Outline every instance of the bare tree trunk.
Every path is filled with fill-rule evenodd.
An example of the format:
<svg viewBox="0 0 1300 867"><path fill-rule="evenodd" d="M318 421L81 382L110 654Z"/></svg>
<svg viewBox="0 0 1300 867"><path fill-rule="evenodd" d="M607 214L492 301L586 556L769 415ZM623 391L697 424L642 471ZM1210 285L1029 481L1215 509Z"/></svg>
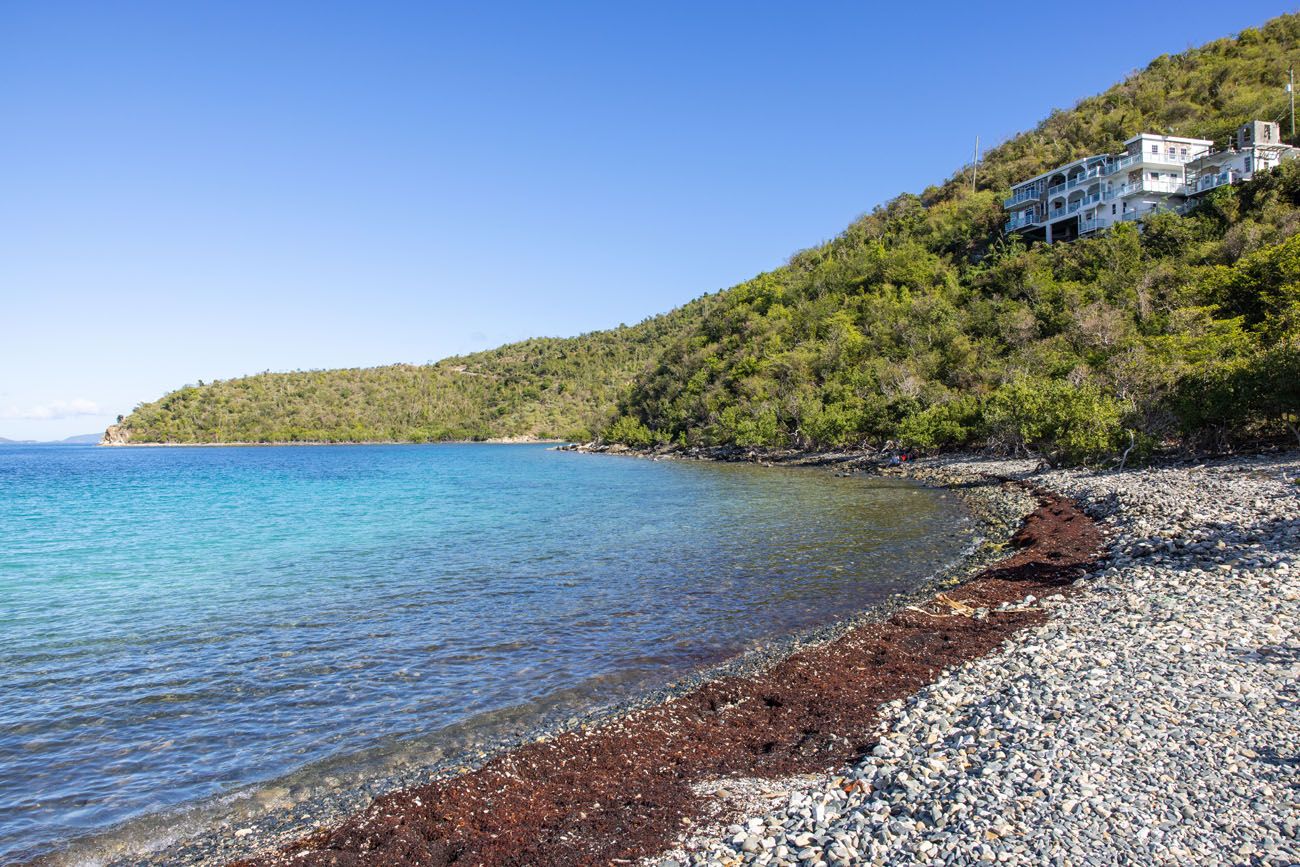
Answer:
<svg viewBox="0 0 1300 867"><path fill-rule="evenodd" d="M1132 430L1129 431L1130 442L1128 447L1124 451L1121 458L1118 469L1122 471L1125 469L1127 460L1135 445L1135 436Z"/></svg>

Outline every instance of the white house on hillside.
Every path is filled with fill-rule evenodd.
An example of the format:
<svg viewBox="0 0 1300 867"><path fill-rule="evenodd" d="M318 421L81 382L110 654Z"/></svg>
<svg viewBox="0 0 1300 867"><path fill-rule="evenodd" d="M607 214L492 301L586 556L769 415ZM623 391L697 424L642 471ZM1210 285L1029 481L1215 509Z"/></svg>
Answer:
<svg viewBox="0 0 1300 867"><path fill-rule="evenodd" d="M1232 145L1224 150L1212 152L1185 165L1186 181L1190 195L1197 195L1221 186L1251 178L1255 173L1275 168L1284 158L1295 158L1298 149L1289 146L1280 139L1278 125L1274 123L1255 121L1239 127Z"/></svg>
<svg viewBox="0 0 1300 867"><path fill-rule="evenodd" d="M1071 240L1162 209L1182 210L1197 196L1221 185L1251 178L1255 172L1273 168L1283 160L1300 155L1300 151L1282 143L1277 123L1254 121L1239 128L1235 141L1227 150L1215 151L1210 140L1142 133L1126 141L1123 153L1085 157L1015 185L1004 205L1010 214L1005 230L1045 241Z"/></svg>

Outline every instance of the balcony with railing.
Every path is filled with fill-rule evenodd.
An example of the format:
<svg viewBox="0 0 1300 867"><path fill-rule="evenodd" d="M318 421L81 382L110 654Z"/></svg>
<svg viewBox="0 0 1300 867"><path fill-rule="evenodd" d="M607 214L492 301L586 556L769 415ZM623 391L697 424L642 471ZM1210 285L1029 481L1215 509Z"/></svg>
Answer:
<svg viewBox="0 0 1300 867"><path fill-rule="evenodd" d="M1172 206L1164 205L1153 205L1143 210L1136 209L1125 212L1120 216L1120 220L1126 222L1135 222L1141 220L1158 213L1170 212L1177 213L1182 211L1183 205Z"/></svg>
<svg viewBox="0 0 1300 867"><path fill-rule="evenodd" d="M1080 218L1078 225L1078 231L1080 235L1099 230L1105 227L1105 223L1100 219L1095 218L1091 219Z"/></svg>
<svg viewBox="0 0 1300 867"><path fill-rule="evenodd" d="M1112 162L1110 171L1114 172L1132 166L1144 163L1166 165L1181 165L1204 156L1207 151L1198 148L1178 149L1171 154L1167 147L1162 147L1159 152L1153 152L1149 150L1124 156Z"/></svg>
<svg viewBox="0 0 1300 867"><path fill-rule="evenodd" d="M1074 176L1067 180L1064 189L1072 189L1096 179L1112 173L1109 162L1095 166L1082 174Z"/></svg>
<svg viewBox="0 0 1300 867"><path fill-rule="evenodd" d="M1028 209L1012 215L1003 228L1007 232L1016 231L1034 225L1037 221L1036 209Z"/></svg>
<svg viewBox="0 0 1300 867"><path fill-rule="evenodd" d="M1242 179L1241 173L1234 170L1230 170L1215 174L1209 174L1201 176L1197 181L1195 187L1196 192L1204 192L1222 186L1234 183Z"/></svg>
<svg viewBox="0 0 1300 867"><path fill-rule="evenodd" d="M1138 153L1118 158L1112 165L1113 171L1118 171L1133 165L1140 164L1144 158L1144 154Z"/></svg>
<svg viewBox="0 0 1300 867"><path fill-rule="evenodd" d="M1011 197L1007 198L1004 202L1004 208L1011 208L1018 204L1028 201L1037 200L1041 193L1041 185L1036 184L1032 186L1014 191Z"/></svg>
<svg viewBox="0 0 1300 867"><path fill-rule="evenodd" d="M1186 185L1180 181L1174 180L1154 180L1147 177L1136 181L1124 184L1119 187L1116 194L1120 196L1124 196L1142 193L1186 194Z"/></svg>
<svg viewBox="0 0 1300 867"><path fill-rule="evenodd" d="M1060 207L1049 209L1045 214L1044 219L1049 222L1058 219L1062 218L1068 215L1065 205Z"/></svg>
<svg viewBox="0 0 1300 867"><path fill-rule="evenodd" d="M1053 209L1050 215L1052 219L1054 219L1075 213L1082 208L1093 205L1101 201L1104 196L1099 192L1068 202L1064 207Z"/></svg>

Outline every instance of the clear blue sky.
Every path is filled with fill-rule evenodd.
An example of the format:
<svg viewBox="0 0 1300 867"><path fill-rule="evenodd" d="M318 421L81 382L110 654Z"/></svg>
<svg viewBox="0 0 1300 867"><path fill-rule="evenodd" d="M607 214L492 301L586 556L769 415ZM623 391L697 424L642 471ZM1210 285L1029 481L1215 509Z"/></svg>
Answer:
<svg viewBox="0 0 1300 867"><path fill-rule="evenodd" d="M1111 84L1151 59L1261 23L1289 7L1250 0L1135 7L1127 25L1092 28L1080 23L1117 7L1027 3L778 4L689 2L557 4L69 2L7 0L0 10L0 437L49 439L101 429L113 416L182 384L269 370L422 362L534 335L565 335L639 320L782 263L791 252L832 236L858 215L897 193L941 180L969 159L976 134L990 145Z"/></svg>

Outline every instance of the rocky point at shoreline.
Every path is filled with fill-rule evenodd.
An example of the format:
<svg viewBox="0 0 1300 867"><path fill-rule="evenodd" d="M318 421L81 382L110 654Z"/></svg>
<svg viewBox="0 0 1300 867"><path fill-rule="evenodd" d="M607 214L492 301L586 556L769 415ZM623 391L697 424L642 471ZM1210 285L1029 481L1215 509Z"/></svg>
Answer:
<svg viewBox="0 0 1300 867"><path fill-rule="evenodd" d="M727 817L682 835L677 849L644 862L656 865L774 864L837 867L850 864L1292 864L1300 862L1300 554L1300 453L1123 472L1047 471L1028 461L925 461L913 468L921 477L956 479L982 473L1020 479L1074 497L1108 534L1107 557L1076 584L1076 594L1021 601L1051 613L1047 622L1016 633L995 653L957 667L911 697L885 705L878 743L864 759L830 774L774 780L721 781L702 790L727 802Z"/></svg>

